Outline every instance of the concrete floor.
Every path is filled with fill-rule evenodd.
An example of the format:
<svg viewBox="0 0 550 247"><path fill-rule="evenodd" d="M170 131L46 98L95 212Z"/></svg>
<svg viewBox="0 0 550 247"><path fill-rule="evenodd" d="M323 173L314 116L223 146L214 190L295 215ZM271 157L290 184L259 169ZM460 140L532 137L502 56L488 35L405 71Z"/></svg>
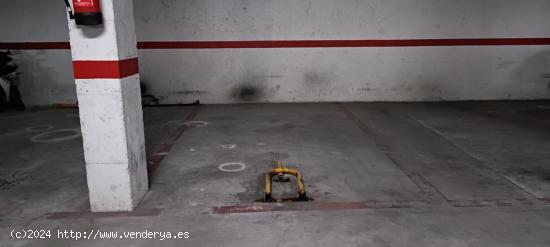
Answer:
<svg viewBox="0 0 550 247"><path fill-rule="evenodd" d="M350 103L219 105L144 108L148 157L165 156L151 178L151 190L138 208L163 209L161 216L129 217L81 217L49 220L45 215L55 212L84 212L89 209L80 136L71 138L80 127L76 109L45 109L0 114L0 245L5 246L193 246L482 246L550 246L550 101L532 101L528 102L395 103ZM290 167L298 167L303 174L307 190L314 202L260 205L254 203L262 194L262 174L271 168L277 156ZM191 238L180 240L92 240L34 239L18 240L9 238L12 229L41 229L85 231L188 231ZM243 162L247 167L241 172L222 172L217 167L225 162ZM206 126L181 129L191 112L197 113L194 120L208 122ZM268 211L226 214L215 207L236 205L252 211ZM292 183L278 184L274 187L283 196L293 195ZM41 134L53 130L57 132Z"/></svg>

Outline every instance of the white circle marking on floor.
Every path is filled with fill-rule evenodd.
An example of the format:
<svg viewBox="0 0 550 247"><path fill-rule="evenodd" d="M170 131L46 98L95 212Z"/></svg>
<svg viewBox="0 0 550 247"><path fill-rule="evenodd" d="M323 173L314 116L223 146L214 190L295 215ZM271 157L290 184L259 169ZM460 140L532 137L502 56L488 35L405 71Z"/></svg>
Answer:
<svg viewBox="0 0 550 247"><path fill-rule="evenodd" d="M226 145L221 145L222 148L227 149L233 149L237 147L237 144L224 144Z"/></svg>
<svg viewBox="0 0 550 247"><path fill-rule="evenodd" d="M210 123L203 121L192 121L184 123L184 125L192 127L203 127L208 125Z"/></svg>
<svg viewBox="0 0 550 247"><path fill-rule="evenodd" d="M36 135L31 138L31 141L37 143L49 143L65 141L79 137L81 134L79 130L75 129L56 129L58 130L54 130L46 132ZM58 133L64 133L62 132L66 132L70 133L69 135L65 135L58 137L49 138L48 136L51 135Z"/></svg>
<svg viewBox="0 0 550 247"><path fill-rule="evenodd" d="M34 132L50 130L54 128L53 126L49 125L38 125L40 126L35 126L27 128L26 131L29 132Z"/></svg>
<svg viewBox="0 0 550 247"><path fill-rule="evenodd" d="M165 156L169 154L166 152L159 152L161 153L157 153L152 156Z"/></svg>
<svg viewBox="0 0 550 247"><path fill-rule="evenodd" d="M245 169L246 167L246 165L242 163L238 162L229 162L227 163L226 163L219 165L218 169L225 172L239 172ZM237 166L240 168L232 169L227 169L228 166Z"/></svg>

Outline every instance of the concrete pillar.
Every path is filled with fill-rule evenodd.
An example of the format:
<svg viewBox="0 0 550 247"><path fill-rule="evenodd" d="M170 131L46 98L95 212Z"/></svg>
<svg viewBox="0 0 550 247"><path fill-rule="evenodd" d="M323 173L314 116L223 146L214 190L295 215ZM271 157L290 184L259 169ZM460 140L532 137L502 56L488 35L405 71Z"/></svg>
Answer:
<svg viewBox="0 0 550 247"><path fill-rule="evenodd" d="M148 183L146 163L138 63L132 0L101 0L101 7L105 24L97 26L77 26L74 20L69 20L70 39L75 79L79 104L81 125L91 208L93 212L118 211L132 211L148 190Z"/></svg>

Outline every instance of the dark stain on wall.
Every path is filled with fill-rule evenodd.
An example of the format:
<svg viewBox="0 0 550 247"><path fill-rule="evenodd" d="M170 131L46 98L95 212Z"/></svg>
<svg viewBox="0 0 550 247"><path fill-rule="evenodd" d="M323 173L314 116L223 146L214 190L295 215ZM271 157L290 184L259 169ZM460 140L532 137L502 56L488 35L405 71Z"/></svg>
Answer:
<svg viewBox="0 0 550 247"><path fill-rule="evenodd" d="M332 80L330 73L322 72L321 73L317 72L306 72L304 75L304 80L308 85L313 86L317 86L330 84Z"/></svg>
<svg viewBox="0 0 550 247"><path fill-rule="evenodd" d="M231 92L232 97L236 100L241 101L248 102L257 101L262 97L263 93L263 92L262 88L252 84L243 84L235 87Z"/></svg>
<svg viewBox="0 0 550 247"><path fill-rule="evenodd" d="M336 81L333 73L329 71L325 70L318 70L314 71L306 71L303 76L303 81L305 86L314 94L317 99L322 99L324 95L328 94L330 90L330 84Z"/></svg>
<svg viewBox="0 0 550 247"><path fill-rule="evenodd" d="M141 80L140 85L140 90L142 94L146 94L148 89L148 87L145 81Z"/></svg>
<svg viewBox="0 0 550 247"><path fill-rule="evenodd" d="M158 105L159 103L159 98L153 95L148 93L148 83L142 79L140 82L140 88L142 100L142 105Z"/></svg>
<svg viewBox="0 0 550 247"><path fill-rule="evenodd" d="M519 64L516 68L514 75L514 81L519 82L517 83L532 84L528 87L533 88L533 91L537 90L546 89L550 89L548 86L548 78L550 78L548 71L550 64L548 57L550 57L550 51L541 51L530 56Z"/></svg>

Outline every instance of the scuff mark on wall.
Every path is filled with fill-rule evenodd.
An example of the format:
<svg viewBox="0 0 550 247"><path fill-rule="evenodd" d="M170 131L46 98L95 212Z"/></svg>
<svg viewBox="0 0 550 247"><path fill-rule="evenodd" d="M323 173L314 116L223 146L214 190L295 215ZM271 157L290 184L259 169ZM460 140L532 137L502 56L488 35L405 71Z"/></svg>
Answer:
<svg viewBox="0 0 550 247"><path fill-rule="evenodd" d="M175 91L170 93L170 94L186 96L199 96L204 94L208 94L208 92L201 90L182 90L178 91Z"/></svg>
<svg viewBox="0 0 550 247"><path fill-rule="evenodd" d="M243 102L251 102L255 101L255 102L260 100L264 93L262 89L258 86L251 84L243 84L237 86L233 88L231 94L233 99Z"/></svg>
<svg viewBox="0 0 550 247"><path fill-rule="evenodd" d="M330 93L330 89L332 85L330 84L334 84L335 80L333 72L334 72L334 69L328 70L318 71L314 70L305 72L303 78L304 83L308 90L311 90L317 99L315 101L321 101L326 94Z"/></svg>

